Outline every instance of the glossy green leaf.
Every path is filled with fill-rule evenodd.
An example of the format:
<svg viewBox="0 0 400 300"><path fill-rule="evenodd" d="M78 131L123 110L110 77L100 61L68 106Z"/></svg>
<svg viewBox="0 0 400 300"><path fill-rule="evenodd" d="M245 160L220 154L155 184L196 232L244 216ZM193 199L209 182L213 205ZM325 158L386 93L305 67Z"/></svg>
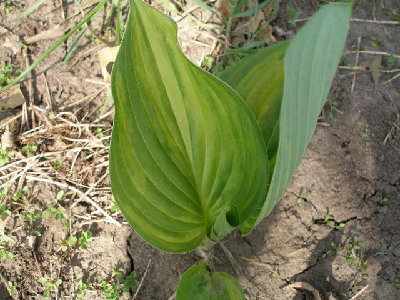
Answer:
<svg viewBox="0 0 400 300"><path fill-rule="evenodd" d="M189 62L179 49L176 34L176 26L174 22L140 0L130 0L131 13L124 38L113 70L112 88L115 105L115 116L110 155L110 172L113 194L127 220L146 241L159 249L175 253L187 252L198 247L206 236L218 240L252 216L257 208L265 201L267 175L267 155L261 132L254 117L239 95L222 81L205 72Z"/></svg>
<svg viewBox="0 0 400 300"><path fill-rule="evenodd" d="M236 279L228 274L221 272L213 272L209 270L207 264L203 262L196 265L188 269L183 275L179 283L177 290L176 299L181 300L244 300L245 299L242 287Z"/></svg>

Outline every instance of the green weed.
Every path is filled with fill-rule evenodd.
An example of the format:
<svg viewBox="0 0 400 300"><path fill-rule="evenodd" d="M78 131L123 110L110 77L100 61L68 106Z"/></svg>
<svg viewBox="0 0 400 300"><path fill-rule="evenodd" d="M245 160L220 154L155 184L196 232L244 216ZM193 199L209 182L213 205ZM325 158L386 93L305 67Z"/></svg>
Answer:
<svg viewBox="0 0 400 300"><path fill-rule="evenodd" d="M289 21L288 21L290 25L294 26L296 25L296 21L295 20L299 18L300 14L300 12L292 5L288 5L287 8L287 13Z"/></svg>
<svg viewBox="0 0 400 300"><path fill-rule="evenodd" d="M13 260L14 256L12 252L10 251L9 251L12 246L11 244L10 246L10 241L8 237L6 235L2 234L1 236L0 234L0 260Z"/></svg>
<svg viewBox="0 0 400 300"><path fill-rule="evenodd" d="M378 200L377 202L381 205L383 206L387 204L388 201L389 203L390 199L388 197L384 197L384 198Z"/></svg>
<svg viewBox="0 0 400 300"><path fill-rule="evenodd" d="M133 271L127 275L123 275L113 268L112 273L113 281L102 281L100 285L103 292L108 300L117 300L121 297L123 293L127 293L133 287L137 287L140 283L135 279L137 275L135 271Z"/></svg>
<svg viewBox="0 0 400 300"><path fill-rule="evenodd" d="M361 254L360 253L363 247L363 244L362 244L357 236L354 236L348 246L349 250L349 254L346 257L347 262L354 267L356 272L360 272L366 270L367 266L367 260L363 258Z"/></svg>
<svg viewBox="0 0 400 300"><path fill-rule="evenodd" d="M0 61L0 87L8 85L11 81L13 76L18 75L21 71L15 67L15 65L6 61Z"/></svg>
<svg viewBox="0 0 400 300"><path fill-rule="evenodd" d="M61 279L53 280L43 277L42 276L39 280L39 282L43 285L45 289L42 294L43 297L49 298L52 291L57 292L58 288L58 287L62 282L62 280Z"/></svg>
<svg viewBox="0 0 400 300"><path fill-rule="evenodd" d="M361 135L364 139L365 138L369 137L370 132L369 125L367 123L361 122L356 122L356 125L360 127L361 129Z"/></svg>
<svg viewBox="0 0 400 300"><path fill-rule="evenodd" d="M29 192L29 190L27 186L26 186L22 188L22 189L12 196L12 200L17 201L15 202L20 202L26 205L29 205L31 201L28 197L27 199L27 195Z"/></svg>
<svg viewBox="0 0 400 300"><path fill-rule="evenodd" d="M396 288L400 288L400 278L394 280L394 284Z"/></svg>
<svg viewBox="0 0 400 300"><path fill-rule="evenodd" d="M52 163L52 167L55 171L56 170L60 169L63 164L63 161L61 159L57 159L54 163L53 165Z"/></svg>
<svg viewBox="0 0 400 300"><path fill-rule="evenodd" d="M6 197L8 193L8 188L4 188L0 190L0 200L4 200Z"/></svg>
<svg viewBox="0 0 400 300"><path fill-rule="evenodd" d="M11 296L15 295L17 291L15 286L13 282L11 281L7 281L7 287L8 291Z"/></svg>
<svg viewBox="0 0 400 300"><path fill-rule="evenodd" d="M26 153L27 156L30 157L34 155L34 154L37 150L37 146L34 142L33 144L27 145L22 147L21 150L22 152Z"/></svg>
<svg viewBox="0 0 400 300"><path fill-rule="evenodd" d="M89 244L93 242L93 240L91 231L83 231L79 239L79 248L82 249L86 250L87 249Z"/></svg>
<svg viewBox="0 0 400 300"><path fill-rule="evenodd" d="M323 223L329 226L330 227L338 230L343 228L347 225L344 223L339 223L335 222L335 221L328 213L324 218Z"/></svg>
<svg viewBox="0 0 400 300"><path fill-rule="evenodd" d="M3 166L9 162L13 156L14 155L13 152L9 151L3 150L0 149L0 167Z"/></svg>
<svg viewBox="0 0 400 300"><path fill-rule="evenodd" d="M76 299L83 299L86 295L88 288L88 284L83 282L83 281L84 280L80 279L76 281L75 291L75 295Z"/></svg>
<svg viewBox="0 0 400 300"><path fill-rule="evenodd" d="M64 197L65 192L62 190L57 193L56 198L56 199L52 201L52 203L43 213L43 217L47 219L49 216L53 216L55 220L61 220L64 226L67 227L69 226L69 219L67 215L65 213L65 209L57 202L60 200Z"/></svg>
<svg viewBox="0 0 400 300"><path fill-rule="evenodd" d="M322 254L322 257L325 258L329 257L330 256L335 254L339 254L343 252L343 249L339 246L335 244L337 243L332 242L331 244L330 242L331 249L329 249Z"/></svg>

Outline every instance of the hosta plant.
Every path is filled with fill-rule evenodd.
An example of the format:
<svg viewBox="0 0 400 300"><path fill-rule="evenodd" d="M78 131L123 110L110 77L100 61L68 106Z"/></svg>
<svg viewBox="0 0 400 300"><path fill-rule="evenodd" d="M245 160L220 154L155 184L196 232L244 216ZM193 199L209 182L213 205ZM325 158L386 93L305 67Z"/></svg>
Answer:
<svg viewBox="0 0 400 300"><path fill-rule="evenodd" d="M342 53L351 14L351 3L333 3L321 8L297 34L293 39L261 50L230 67L217 78L192 64L183 54L178 45L176 24L170 19L140 0L130 0L131 11L124 38L112 73L112 88L115 104L115 116L110 155L110 172L113 194L127 220L141 237L157 249L173 253L186 253L210 241L218 241L237 228L243 234L248 234L273 208L282 195L298 165L315 128L318 116L326 98ZM203 263L189 269L184 275L177 291L177 299L243 299L243 294L235 279L229 275L209 270L208 266Z"/></svg>

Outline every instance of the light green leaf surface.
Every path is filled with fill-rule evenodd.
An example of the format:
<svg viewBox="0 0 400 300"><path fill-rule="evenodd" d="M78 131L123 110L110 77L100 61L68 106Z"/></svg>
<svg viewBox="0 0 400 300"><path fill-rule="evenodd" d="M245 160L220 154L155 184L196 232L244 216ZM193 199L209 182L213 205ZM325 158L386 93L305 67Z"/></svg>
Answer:
<svg viewBox="0 0 400 300"><path fill-rule="evenodd" d="M240 94L254 114L263 134L264 139L267 146L267 150L269 162L269 170L273 170L276 159L279 139L279 116L283 93L284 75L284 58L289 42L282 42L273 46L260 50L256 53L248 57L243 59L222 73L220 77ZM246 234L251 231L264 203L262 203L257 209L254 215L240 226L241 234ZM269 186L269 179L265 184Z"/></svg>
<svg viewBox="0 0 400 300"><path fill-rule="evenodd" d="M221 272L212 272L208 270L207 264L203 262L196 265L188 269L183 275L179 283L177 290L176 299L181 300L244 300L245 299L242 287L236 279L228 274Z"/></svg>
<svg viewBox="0 0 400 300"><path fill-rule="evenodd" d="M263 49L232 66L222 73L220 77L239 93L253 112L262 131L268 151L269 167L272 177L266 184L270 185L266 201L257 213L245 223L241 224L241 233L246 234L270 212L281 197L298 165L315 128L317 120L328 93L341 56L346 36L348 31L351 12L351 3L334 3L321 8L311 19L296 35L292 42L285 42ZM283 92L285 97L282 103Z"/></svg>
<svg viewBox="0 0 400 300"><path fill-rule="evenodd" d="M227 83L240 94L253 113L262 131L268 150L268 157L271 162L275 161L278 143L278 135L272 133L277 132L281 102L283 94L284 74L284 58L289 42L281 42L276 45L259 50L258 52L241 60L220 74L220 78ZM274 167L272 162L271 167Z"/></svg>
<svg viewBox="0 0 400 300"><path fill-rule="evenodd" d="M309 143L316 126L317 120L328 95L336 70L342 54L349 27L352 8L352 3L332 3L321 8L304 26L294 37L287 50L284 63L285 71L284 94L281 109L279 129L279 148L270 186L266 201L256 223L257 225L264 217L270 213L275 205L281 198L295 171L298 166L306 148Z"/></svg>
<svg viewBox="0 0 400 300"><path fill-rule="evenodd" d="M216 240L221 238L231 230L254 215L256 209L265 201L267 175L267 155L261 132L251 112L237 93L220 80L198 68L186 59L178 47L175 23L140 0L130 0L131 12L124 39L113 70L112 87L115 104L115 115L110 158L110 172L113 194L127 220L144 239L156 248L175 253L181 253L197 248L206 236Z"/></svg>

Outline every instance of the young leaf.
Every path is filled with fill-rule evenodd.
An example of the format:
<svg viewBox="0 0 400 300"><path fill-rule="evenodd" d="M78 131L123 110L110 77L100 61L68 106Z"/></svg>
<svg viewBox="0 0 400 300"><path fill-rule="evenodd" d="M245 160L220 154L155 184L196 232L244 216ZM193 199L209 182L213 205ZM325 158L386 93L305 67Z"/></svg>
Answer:
<svg viewBox="0 0 400 300"><path fill-rule="evenodd" d="M212 272L208 270L207 264L203 262L196 265L188 269L183 275L178 285L176 296L176 300L190 300L194 299L203 300L245 300L243 290L238 281L234 277L222 272Z"/></svg>
<svg viewBox="0 0 400 300"><path fill-rule="evenodd" d="M272 170L276 155L279 138L278 135L278 124L282 97L283 95L284 73L284 60L285 52L290 42L281 42L276 45L259 50L258 52L241 60L220 74L220 78L226 82L242 96L248 106L252 111L262 131L267 147L271 170Z"/></svg>
<svg viewBox="0 0 400 300"><path fill-rule="evenodd" d="M279 143L276 163L273 171L272 178L266 201L258 218L256 224L271 212L276 203L280 200L300 161L315 129L318 118L326 99L340 60L348 31L352 8L352 3L332 3L321 8L302 29L298 32L290 43L285 56L285 71L284 94L282 102L279 125Z"/></svg>
<svg viewBox="0 0 400 300"><path fill-rule="evenodd" d="M241 224L241 233L246 234L267 215L271 212L273 207L281 197L299 163L316 125L317 119L325 101L340 59L348 30L351 11L351 3L332 3L320 9L316 14L296 35L290 43L286 42L261 50L237 63L221 74L221 78L235 89L243 98L255 115L258 123L262 130L268 152L269 164L272 176L266 201L262 208L261 214L256 214L245 223ZM284 84L284 95L282 103L283 86Z"/></svg>
<svg viewBox="0 0 400 300"><path fill-rule="evenodd" d="M216 240L221 238L231 230L247 220L265 200L267 175L267 157L262 135L252 114L238 94L220 80L198 68L187 60L178 47L175 23L140 0L130 0L131 12L124 39L113 70L112 87L116 110L110 154L110 174L114 196L129 223L148 242L159 249L175 253L181 253L197 248L206 236Z"/></svg>
<svg viewBox="0 0 400 300"><path fill-rule="evenodd" d="M221 73L220 78L226 82L240 94L254 114L263 134L264 139L267 146L267 150L269 162L269 170L273 170L277 154L279 139L279 121L280 111L283 93L284 77L284 58L289 42L281 42L276 45L259 50L258 52L240 61ZM264 204L262 202L253 216L240 226L241 232L245 234L249 233L253 228L256 220ZM269 187L270 179L264 184Z"/></svg>

